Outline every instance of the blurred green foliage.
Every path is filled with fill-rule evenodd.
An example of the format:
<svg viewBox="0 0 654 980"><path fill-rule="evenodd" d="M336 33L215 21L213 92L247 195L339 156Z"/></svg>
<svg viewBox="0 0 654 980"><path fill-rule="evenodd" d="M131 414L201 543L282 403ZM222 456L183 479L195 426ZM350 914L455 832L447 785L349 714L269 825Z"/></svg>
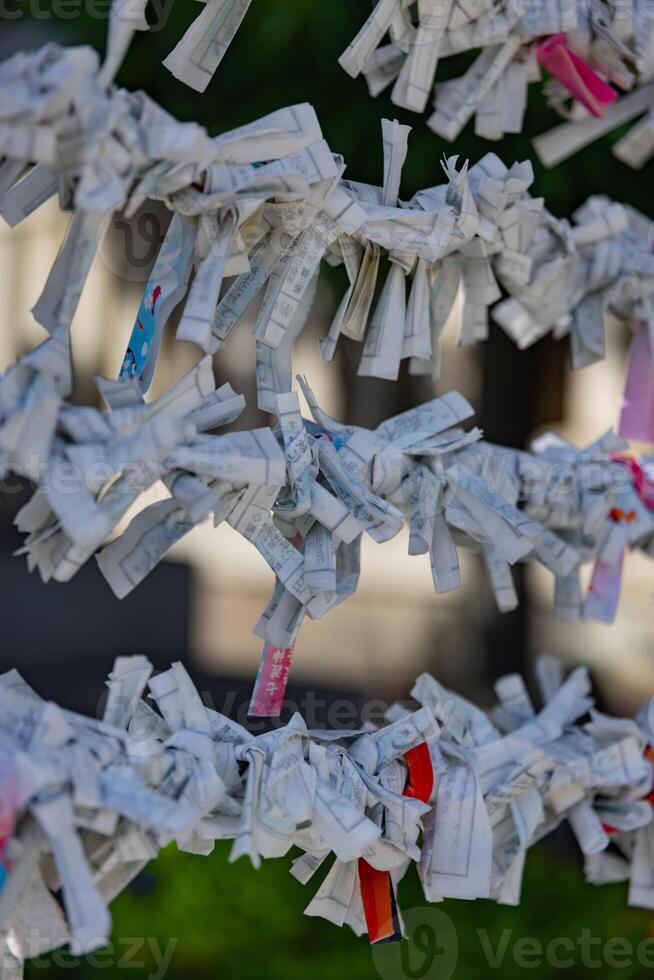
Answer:
<svg viewBox="0 0 654 980"><path fill-rule="evenodd" d="M317 888L318 881L303 887L289 875L290 857L265 861L258 872L244 859L228 864L229 845L221 842L209 859L180 853L171 845L145 873L145 880L119 897L112 908L114 919L113 950L99 955L109 976L121 975L120 958L134 951L129 975L136 980L156 975L157 950L172 949L171 940L177 940L166 976L170 980L220 977L229 980L343 980L373 980L380 970L396 979L447 980L451 973L434 971L431 956L410 943L404 954L412 973L392 969L400 951L388 945L372 953L366 937L356 937L347 926L340 929L325 921L304 916L303 911ZM645 976L648 970L636 962L636 948L651 929L651 912L626 908L626 887L620 884L595 888L585 883L577 861L539 845L528 857L521 906L514 908L487 902L447 901L435 907L452 919L458 939L458 959L454 980L475 980L493 973L504 980L525 978L518 942L532 936L544 949L555 937L566 937L575 945L574 953L560 948L552 955L575 961L568 969L536 964L527 972L539 980L562 976L630 980ZM43 960L27 967L26 980L51 977L55 980L73 975L83 980L97 976L98 966L82 962L72 974L73 959L60 952L53 961ZM429 929L429 910L414 872L400 886L400 905L405 909L418 909L414 916ZM632 965L611 966L613 952L605 944L616 937L624 938L633 948ZM588 963L602 964L585 966L579 940L585 928L595 941L585 956ZM491 970L484 949L505 953L500 966ZM654 938L649 951L650 963L654 964ZM434 939L439 940L437 917Z"/></svg>

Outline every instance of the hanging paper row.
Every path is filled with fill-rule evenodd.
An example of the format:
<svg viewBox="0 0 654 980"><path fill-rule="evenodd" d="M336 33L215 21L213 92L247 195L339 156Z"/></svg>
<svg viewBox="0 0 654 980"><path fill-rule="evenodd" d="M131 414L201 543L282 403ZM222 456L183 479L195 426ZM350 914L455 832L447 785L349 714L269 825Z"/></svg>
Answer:
<svg viewBox="0 0 654 980"><path fill-rule="evenodd" d="M630 167L641 168L654 154L654 7L646 0L377 0L369 17L338 61L353 78L363 74L373 97L392 85L391 98L396 106L422 114L432 100L434 106L427 125L439 136L452 142L474 117L476 135L493 141L524 130L528 84L541 83L545 102L567 121L534 140L535 151L547 166L553 166L597 139L636 119L640 120L613 145L612 152ZM203 93L233 40L252 0L207 0L205 7L164 63L177 79ZM102 78L112 80L135 30L147 30L146 0L113 0L110 51ZM477 52L462 77L436 82L438 66L445 59Z"/></svg>
<svg viewBox="0 0 654 980"><path fill-rule="evenodd" d="M504 677L496 683L497 706L488 714L423 673L411 693L418 706L393 705L382 728L312 731L297 712L288 724L258 736L204 704L181 663L155 677L145 657L118 658L107 682L109 692L102 719L82 717L41 699L14 670L0 677L0 784L3 799L0 862L11 869L0 893L3 964L20 980L23 961L70 943L75 955L105 945L112 928L107 906L171 840L184 852L210 855L216 840L234 840L230 860L246 855L258 869L262 858L279 858L300 847L290 872L303 885L329 861L333 863L305 912L367 935L372 943L400 940L403 933L396 886L415 863L427 900L487 898L517 906L527 849L563 823L569 823L583 855L586 880L595 884L628 880L630 905L654 908L653 701L647 702L635 720L608 717L594 710L587 671L579 667L565 680L560 662L543 657L536 670L543 707L536 709L519 674Z"/></svg>

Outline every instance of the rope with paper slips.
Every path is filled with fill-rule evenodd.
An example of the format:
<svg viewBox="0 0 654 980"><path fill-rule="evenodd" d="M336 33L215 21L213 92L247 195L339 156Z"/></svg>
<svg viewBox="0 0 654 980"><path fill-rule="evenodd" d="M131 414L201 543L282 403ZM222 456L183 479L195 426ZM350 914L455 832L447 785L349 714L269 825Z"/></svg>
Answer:
<svg viewBox="0 0 654 980"><path fill-rule="evenodd" d="M654 275L650 221L634 210L594 197L575 213L576 225L553 217L527 192L534 178L529 162L507 167L492 153L470 168L453 157L443 164L448 183L420 191L407 203L399 198L402 167L407 153L408 127L384 120L384 184L380 187L342 179L344 161L328 149L311 106L292 106L213 140L196 124L178 123L143 94L104 87L94 51L49 45L32 55L17 55L1 66L0 149L0 213L14 227L59 190L63 206L76 212L33 316L50 332L71 323L92 264L116 208L131 216L149 199L161 200L174 214L145 291L121 374L140 377L145 390L151 381L166 321L183 299L185 304L176 335L212 354L223 347L263 287L266 291L255 329L260 408L274 410L274 392L291 390L291 351L310 310L322 261L345 267L349 285L321 348L323 359L332 360L341 333L364 344L359 373L394 380L405 358L412 374L437 376L440 366L440 339L447 323L457 324L459 345L473 344L487 337L489 313L521 348L549 333L570 334L573 365L580 368L604 357L604 319L615 317L635 331L650 322ZM387 262L386 283L375 305L376 283Z"/></svg>
<svg viewBox="0 0 654 980"><path fill-rule="evenodd" d="M639 169L654 155L654 14L651 5L633 0L618 4L584 0L565 2L546 0L493 0L472 4L464 0L378 0L370 16L338 62L353 77L364 74L371 96L377 96L394 81L391 98L398 107L423 113L433 92L435 110L426 123L439 136L453 142L474 116L476 135L494 140L523 131L528 83L540 81L544 69L548 77L543 87L548 105L569 121L532 141L544 165L553 166L601 136L642 115L643 119L613 145L612 152L627 165ZM446 57L482 49L461 77L434 84L438 64ZM619 91L630 93L618 99Z"/></svg>
<svg viewBox="0 0 654 980"><path fill-rule="evenodd" d="M648 476L646 470L634 457L612 452L611 459L628 470L630 487L629 498L637 506L611 506L607 514L602 536L603 546L595 562L585 601L581 602L578 580L570 587L570 578L564 575L557 580L556 612L560 617L570 619L584 618L612 622L615 616L621 588L624 557L624 542L643 516L654 511L654 480ZM266 640L248 713L254 717L279 717L283 708L294 649L294 644L281 648ZM492 561L488 566L499 607L504 611L513 608L517 599L505 575L492 567ZM432 563L436 588L444 586L434 563ZM544 447L546 452L550 436L544 436ZM324 433L332 442L335 437L324 429ZM507 586L510 600L506 604ZM301 548L301 540L295 544Z"/></svg>
<svg viewBox="0 0 654 980"><path fill-rule="evenodd" d="M625 549L636 548L649 555L654 550L654 513L647 481L652 468L649 458L625 466L621 458L628 444L610 433L581 450L550 433L536 439L530 453L487 444L479 429L461 426L475 412L456 391L383 422L376 430L344 425L324 414L305 379L299 379L314 421L304 420L296 392L276 395L276 426L216 436L212 430L237 420L246 402L226 384L216 390L209 356L154 402L145 403L138 381L96 380L109 412L67 403L71 379L69 332L61 328L0 378L0 463L3 473L16 473L33 481L35 494L16 516L17 528L28 535L24 548L30 568L38 568L43 580L69 581L92 555L117 597L123 598L151 572L169 549L206 518L229 525L253 545L276 574L273 594L254 631L265 643L251 707L253 715L277 715L282 707L293 646L305 616L318 619L357 591L363 533L382 544L409 526L409 554L428 554L435 590L446 593L461 586L458 545L481 554L500 610L507 611L518 605L509 567L519 561L537 560L555 575L555 610L561 618L612 620L617 610ZM143 507L126 527L121 523L129 511L158 480L169 496ZM580 569L588 561L594 565L589 594L582 596Z"/></svg>
<svg viewBox="0 0 654 980"><path fill-rule="evenodd" d="M257 736L204 703L181 663L154 677L146 657L118 657L108 681L109 694L100 719L84 717L41 699L14 670L0 677L0 769L3 805L0 855L6 874L0 894L0 930L6 941L3 951L20 974L22 961L69 943L76 954L105 945L112 927L106 905L172 840L186 852L208 856L217 839L234 840L231 861L246 855L258 869L262 858L282 857L298 845L291 873L305 885L333 854L334 863L305 911L367 935L373 944L401 938L403 929L395 890L412 863L416 865L426 900L490 898L504 904L518 905L526 850L567 821L583 853L586 879L595 884L629 880L629 904L654 909L653 864L654 698L647 701L634 721L604 716L593 707L587 670L580 666L565 679L560 662L541 657L535 671L543 707L536 709L521 676L513 674L496 681L497 706L487 713L423 673L411 691L418 708L396 703L386 713L386 722L349 731L311 730L297 713L285 724ZM470 836L461 849L452 846L465 825Z"/></svg>
<svg viewBox="0 0 654 980"><path fill-rule="evenodd" d="M533 140L536 151L546 166L553 166L601 136L638 117L644 118L612 147L612 152L627 165L640 169L654 154L654 32L654 17L650 5L633 0L617 5L587 0L554 3L549 0L514 0L509 4L495 0L473 5L459 0L379 0L367 22L338 61L352 77L364 74L371 96L377 96L394 81L391 101L400 108L423 113L432 91L436 110L427 122L436 134L453 142L474 115L476 135L494 140L523 130L529 82L540 81L543 69L548 77L543 88L548 105L570 121ZM252 0L210 0L164 63L177 79L203 93L235 36ZM144 13L148 0L114 0L111 12L108 53L102 76L107 82L113 79L135 32L150 29ZM433 84L439 62L449 56L481 49L481 53L461 78ZM619 99L618 92L630 92Z"/></svg>

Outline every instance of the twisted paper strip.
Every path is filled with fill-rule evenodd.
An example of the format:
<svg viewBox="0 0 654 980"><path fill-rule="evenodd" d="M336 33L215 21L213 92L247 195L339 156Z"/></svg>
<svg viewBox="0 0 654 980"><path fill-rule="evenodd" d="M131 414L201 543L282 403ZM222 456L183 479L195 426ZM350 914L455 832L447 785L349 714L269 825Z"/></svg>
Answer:
<svg viewBox="0 0 654 980"><path fill-rule="evenodd" d="M262 858L282 857L295 845L305 852L293 861L292 874L304 884L332 854L335 862L306 910L378 941L402 938L402 925L395 898L396 884L415 862L428 902L448 898L490 898L509 905L519 904L522 872L528 847L568 820L585 857L586 877L593 882L630 880L629 904L654 908L652 791L653 767L647 756L654 741L654 701L649 700L635 721L607 717L594 710L586 668L577 668L564 682L561 664L547 657L538 661L537 676L544 707L536 712L521 676L512 674L496 682L498 706L488 715L423 673L411 693L420 708L392 707L385 727L366 726L356 731L310 731L298 713L285 725L258 737L204 704L181 663L154 678L146 657L118 658L108 680L109 694L101 719L82 717L39 698L14 670L0 677L0 752L4 824L3 861L9 870L0 892L0 923L6 954L21 961L70 943L77 952L104 945L111 929L106 905L173 839L181 850L207 855L216 839L234 839L231 861L246 854L257 868Z"/></svg>
<svg viewBox="0 0 654 980"><path fill-rule="evenodd" d="M543 67L550 76L543 88L549 105L572 121L535 141L536 150L546 164L552 165L616 127L647 112L647 117L614 147L613 153L633 167L641 167L654 152L654 89L650 83L654 70L654 13L651 4L637 0L508 0L378 0L370 17L339 60L342 67L353 77L363 74L374 97L394 81L391 99L397 106L423 113L433 90L436 110L427 123L436 134L452 142L474 115L476 134L494 140L522 131L529 83L541 80ZM438 63L446 57L477 49L483 49L461 78L434 84ZM632 90L631 94L616 102L619 92Z"/></svg>
<svg viewBox="0 0 654 980"><path fill-rule="evenodd" d="M97 553L98 566L121 599L143 580L174 543L212 514L215 525L225 521L255 546L276 574L275 592L254 631L267 643L253 713L278 714L292 648L305 615L318 619L354 592L359 580L361 539L364 532L377 542L388 541L408 523L410 554L429 554L436 591L447 592L460 586L457 543L483 553L500 610L512 609L518 603L509 567L521 560L536 559L556 576L556 611L561 617L613 620L618 601L625 548L654 549L654 500L642 465L619 456L627 444L609 433L582 451L550 434L538 439L531 454L486 444L478 428L466 432L460 425L475 413L456 391L382 423L375 431L340 424L323 413L305 379L299 379L315 421L304 420L294 391L274 396L275 427L216 436L207 432L236 419L246 404L227 384L216 391L208 356L159 399L145 405L137 382L97 380L111 412L66 404L71 372L67 332L62 328L0 379L0 458L3 470L30 478L38 489L16 518L19 529L28 533L25 551L44 579L68 580L102 546L143 492L161 480L170 497L141 509L121 535ZM579 580L581 564L596 562L590 590L583 600Z"/></svg>
<svg viewBox="0 0 654 980"><path fill-rule="evenodd" d="M290 390L292 344L305 324L322 260L345 267L350 284L321 348L324 359L332 359L340 333L364 343L359 374L396 379L403 358L415 374L439 373L439 340L448 319L458 319L458 343L471 344L487 337L489 311L506 290L516 302L496 304L493 316L522 347L551 330L558 336L571 332L574 364L580 367L604 356L604 316L616 317L636 330L649 319L654 275L649 222L633 210L593 198L577 214L576 226L555 218L527 193L534 177L528 161L507 169L493 153L457 171L455 156L443 163L448 183L419 192L407 203L398 199L409 128L384 120L384 182L380 187L342 179L344 161L329 150L311 106L291 106L213 140L196 124L178 123L143 94L108 88L100 82L96 55L87 48L63 49L51 44L34 55L17 55L1 66L0 128L0 213L14 226L59 189L63 205L77 209L34 316L48 330L70 325L92 262L115 208L131 214L149 198L160 199L174 213L139 311L121 377L138 376L145 391L151 380L165 323L176 306L186 300L177 335L212 354L222 347L257 294L266 287L256 327L259 404L269 411L276 394ZM386 284L373 311L375 285L387 258ZM237 277L225 290L224 278Z"/></svg>

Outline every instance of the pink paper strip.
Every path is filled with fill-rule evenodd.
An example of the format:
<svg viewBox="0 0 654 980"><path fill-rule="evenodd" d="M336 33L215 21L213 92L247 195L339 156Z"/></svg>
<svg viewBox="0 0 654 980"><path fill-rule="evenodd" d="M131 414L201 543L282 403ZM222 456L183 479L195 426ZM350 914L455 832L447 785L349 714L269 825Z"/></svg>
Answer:
<svg viewBox="0 0 654 980"><path fill-rule="evenodd" d="M567 47L565 34L557 34L551 36L537 45L537 59L568 91L596 117L601 117L606 107L616 100L618 95L586 62Z"/></svg>
<svg viewBox="0 0 654 980"><path fill-rule="evenodd" d="M618 434L624 438L654 443L654 361L651 348L648 325L642 322L633 338L630 350L628 370L618 430Z"/></svg>
<svg viewBox="0 0 654 980"><path fill-rule="evenodd" d="M15 826L18 801L18 790L16 772L11 759L5 753L0 753L0 889L1 891L11 867L5 857L6 848L13 834Z"/></svg>
<svg viewBox="0 0 654 980"><path fill-rule="evenodd" d="M266 642L264 646L261 660L248 711L248 715L252 717L279 717L285 700L287 684L291 663L293 648L280 649Z"/></svg>
<svg viewBox="0 0 654 980"><path fill-rule="evenodd" d="M654 510L654 480L649 474L651 471L651 467L646 470L635 458L627 455L613 454L613 459L621 463L630 469L633 486L642 503L650 510Z"/></svg>

